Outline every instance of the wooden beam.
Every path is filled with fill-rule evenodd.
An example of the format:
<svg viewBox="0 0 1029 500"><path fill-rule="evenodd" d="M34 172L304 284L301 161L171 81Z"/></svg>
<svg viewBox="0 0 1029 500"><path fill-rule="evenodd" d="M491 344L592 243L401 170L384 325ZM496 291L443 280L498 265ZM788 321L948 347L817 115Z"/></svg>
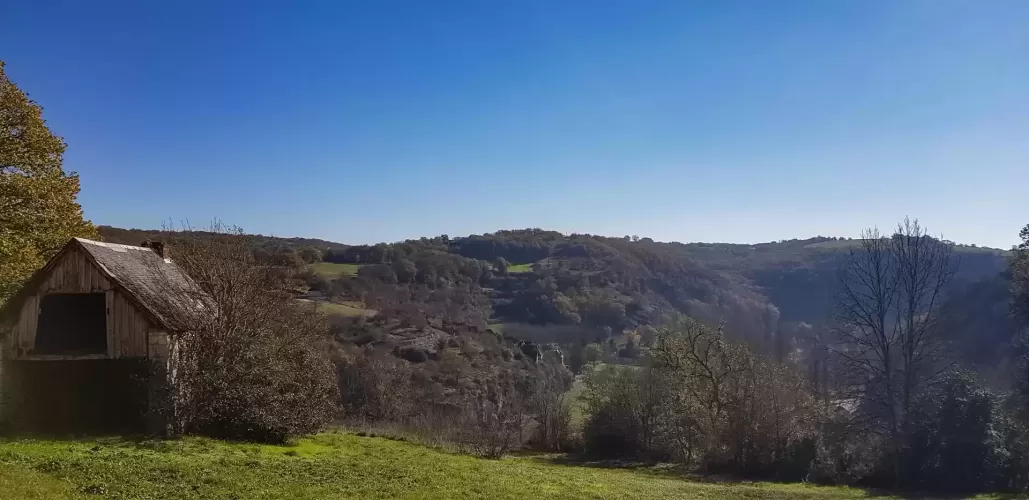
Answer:
<svg viewBox="0 0 1029 500"><path fill-rule="evenodd" d="M106 336L107 356L111 358L115 358L114 341L114 337L115 301L115 292L112 290L107 290L105 294L106 296Z"/></svg>
<svg viewBox="0 0 1029 500"><path fill-rule="evenodd" d="M16 360L33 361L53 361L76 360L95 360L110 359L106 354L90 354L88 355L27 355L11 358Z"/></svg>

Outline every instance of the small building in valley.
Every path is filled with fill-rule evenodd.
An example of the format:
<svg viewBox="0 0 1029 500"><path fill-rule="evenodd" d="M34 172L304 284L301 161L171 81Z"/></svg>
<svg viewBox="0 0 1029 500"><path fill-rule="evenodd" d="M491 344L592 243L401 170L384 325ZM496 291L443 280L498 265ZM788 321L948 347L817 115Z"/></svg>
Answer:
<svg viewBox="0 0 1029 500"><path fill-rule="evenodd" d="M147 242L142 246L121 245L73 238L0 309L0 426L18 432L67 433L125 432L165 433L167 428L158 400L162 388L174 386L177 332L185 331L189 310L200 307L192 295L192 282L172 260L164 244Z"/></svg>

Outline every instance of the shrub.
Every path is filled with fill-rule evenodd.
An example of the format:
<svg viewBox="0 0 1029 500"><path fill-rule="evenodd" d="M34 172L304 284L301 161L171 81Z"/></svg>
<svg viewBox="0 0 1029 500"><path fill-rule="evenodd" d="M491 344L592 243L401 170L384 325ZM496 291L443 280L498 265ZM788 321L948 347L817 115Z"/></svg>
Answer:
<svg viewBox="0 0 1029 500"><path fill-rule="evenodd" d="M659 330L653 346L647 350L642 367L606 366L590 369L585 377L584 392L588 416L584 432L586 452L603 458L628 457L665 460L672 459L687 464L696 462L709 471L783 479L801 479L807 476L816 454L818 426L824 419L804 380L791 367L766 360L743 346L726 341L721 332L689 319L681 319Z"/></svg>
<svg viewBox="0 0 1029 500"><path fill-rule="evenodd" d="M329 357L328 324L311 306L297 302L283 291L290 277L281 268L260 264L254 259L251 241L238 230L227 231L219 225L214 231L220 237L196 236L189 232L179 233L173 241L176 261L192 279L194 287L176 298L182 303L191 305L181 319L184 333L175 336L173 352L175 383L168 395L168 411L174 430L222 438L282 443L295 436L314 432L330 421L335 412L338 393Z"/></svg>

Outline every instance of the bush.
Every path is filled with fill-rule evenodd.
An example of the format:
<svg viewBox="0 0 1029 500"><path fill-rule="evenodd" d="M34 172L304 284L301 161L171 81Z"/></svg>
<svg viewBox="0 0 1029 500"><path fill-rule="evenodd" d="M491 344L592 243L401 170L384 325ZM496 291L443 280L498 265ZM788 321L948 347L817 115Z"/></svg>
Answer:
<svg viewBox="0 0 1029 500"><path fill-rule="evenodd" d="M676 461L701 465L707 470L740 475L799 480L807 476L816 455L818 425L823 419L819 406L810 394L804 381L792 368L761 358L744 347L726 341L720 332L690 319L681 319L659 330L653 347L647 350L643 367L605 366L587 371L584 390L588 416L583 434L587 453L604 458L627 457Z"/></svg>
<svg viewBox="0 0 1029 500"><path fill-rule="evenodd" d="M370 349L362 350L352 348L346 350L337 363L337 370L344 416L349 419L380 421L403 421L411 415L413 409L412 369L408 363L389 354Z"/></svg>
<svg viewBox="0 0 1029 500"><path fill-rule="evenodd" d="M168 393L167 410L174 430L223 438L282 443L296 436L316 432L335 415L338 393L329 354L328 323L310 306L296 301L283 291L290 278L282 269L256 263L251 241L236 229L224 238L193 237L191 233L179 233L174 241L176 263L192 278L194 287L187 291L168 291L181 294L175 299L184 304L193 304L182 317L183 332L173 340L174 385ZM227 233L220 226L214 232Z"/></svg>
<svg viewBox="0 0 1029 500"><path fill-rule="evenodd" d="M935 390L924 396L913 424L915 430L905 451L903 477L908 485L925 490L956 492L990 491L1005 487L1004 466L1008 461L1009 453L1005 446L1004 428L1006 424L1001 411L999 399L989 390L981 386L968 374L959 373L950 377Z"/></svg>
<svg viewBox="0 0 1029 500"><path fill-rule="evenodd" d="M587 454L599 458L615 458L619 457L652 458L656 455L664 455L663 450L656 444L664 441L660 425L661 417L667 414L669 409L665 404L670 386L658 378L658 374L650 367L643 368L613 365L603 365L590 368L585 377L583 394L586 404L588 417L583 430L584 447Z"/></svg>

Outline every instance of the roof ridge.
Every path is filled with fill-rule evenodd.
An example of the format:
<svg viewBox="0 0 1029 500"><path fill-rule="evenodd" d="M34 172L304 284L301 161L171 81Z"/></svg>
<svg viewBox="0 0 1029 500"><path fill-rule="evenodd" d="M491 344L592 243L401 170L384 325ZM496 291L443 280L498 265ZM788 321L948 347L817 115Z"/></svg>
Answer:
<svg viewBox="0 0 1029 500"><path fill-rule="evenodd" d="M130 245L92 240L84 238L76 237L74 239L81 243L89 244L103 247L114 248L126 248L150 251L152 251L152 249L148 247L134 245Z"/></svg>

